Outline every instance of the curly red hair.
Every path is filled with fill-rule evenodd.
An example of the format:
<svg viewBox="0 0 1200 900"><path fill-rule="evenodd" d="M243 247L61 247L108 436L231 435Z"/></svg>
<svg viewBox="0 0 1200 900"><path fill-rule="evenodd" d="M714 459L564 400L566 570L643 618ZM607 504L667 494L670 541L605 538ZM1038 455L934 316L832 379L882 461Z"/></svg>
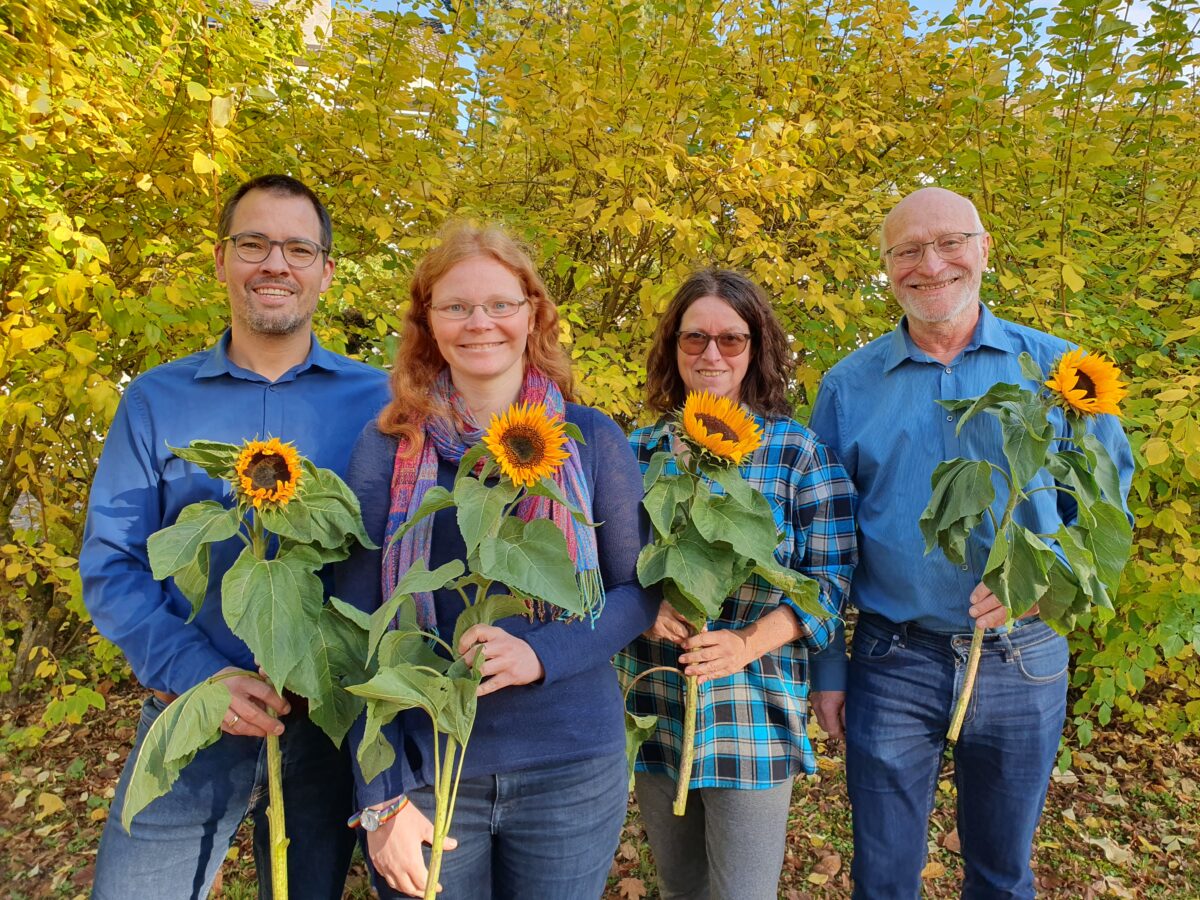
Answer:
<svg viewBox="0 0 1200 900"><path fill-rule="evenodd" d="M429 308L434 284L461 261L480 256L491 258L509 270L517 279L531 305L532 327L525 350L525 360L555 382L566 400L573 400L570 359L559 340L559 314L528 253L503 229L495 225L480 225L458 222L443 228L440 243L419 260L410 283L410 303L390 377L391 400L380 414L377 424L380 432L398 437L415 450L427 417L442 413L431 392L436 378L447 365L438 348L429 324Z"/></svg>

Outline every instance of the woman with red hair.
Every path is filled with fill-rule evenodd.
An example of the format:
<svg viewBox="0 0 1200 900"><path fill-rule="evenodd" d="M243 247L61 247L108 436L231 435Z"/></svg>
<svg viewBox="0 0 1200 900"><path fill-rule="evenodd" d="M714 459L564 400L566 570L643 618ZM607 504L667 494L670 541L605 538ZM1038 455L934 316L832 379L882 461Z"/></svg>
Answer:
<svg viewBox="0 0 1200 900"><path fill-rule="evenodd" d="M477 718L465 761L441 878L445 897L596 899L602 894L625 814L627 790L622 697L609 659L653 620L658 601L639 586L634 566L647 532L640 513L640 471L620 429L600 411L573 404L569 360L559 341L558 312L528 256L500 228L459 225L415 267L402 339L391 377L392 401L361 436L349 466L348 481L360 499L367 532L385 550L360 551L339 567L337 595L367 611L377 609L409 566L421 560L431 569L467 555L453 509L442 510L391 541L434 483L451 489L460 459L481 437L483 428L515 402L538 404L581 429L584 442L569 441L569 458L554 475L560 489L599 527L580 526L555 502L537 508L565 532L574 552L578 580L600 614L570 622L555 608L466 630L457 650L484 652ZM434 755L430 723L421 710L399 714L384 734L397 752L394 766L367 784L359 772L358 795L375 881L381 898L422 892L428 874L421 846L432 839ZM417 600L419 622L449 641L464 603L454 590ZM362 720L351 735L355 749L362 735ZM594 490L602 474L604 491Z"/></svg>

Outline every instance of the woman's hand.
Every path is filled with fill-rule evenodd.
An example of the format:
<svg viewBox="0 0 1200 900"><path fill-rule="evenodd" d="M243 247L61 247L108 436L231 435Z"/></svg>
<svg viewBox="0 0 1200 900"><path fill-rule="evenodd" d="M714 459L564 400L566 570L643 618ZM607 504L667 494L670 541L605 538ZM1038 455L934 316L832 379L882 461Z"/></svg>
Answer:
<svg viewBox="0 0 1200 900"><path fill-rule="evenodd" d="M703 631L684 640L682 645L686 652L679 657L680 664L684 665L684 675L688 677L697 676L700 684L710 680L721 678L742 670L761 654L752 649L740 629L722 629L714 631Z"/></svg>
<svg viewBox="0 0 1200 900"><path fill-rule="evenodd" d="M466 663L473 666L477 654L483 654L484 660L480 668L484 678L477 691L477 696L484 696L509 686L529 684L542 679L545 673L542 663L528 643L511 635L499 627L488 625L474 625L462 635L458 648Z"/></svg>
<svg viewBox="0 0 1200 900"><path fill-rule="evenodd" d="M367 843L372 862L378 874L393 889L412 896L422 896L429 876L422 853L422 844L431 844L433 839L433 826L429 819L410 801L396 816L381 825L377 831L367 833ZM447 836L442 847L448 851L457 848L457 840Z"/></svg>
<svg viewBox="0 0 1200 900"><path fill-rule="evenodd" d="M668 601L663 600L660 604L656 619L650 628L643 633L645 637L664 640L682 646L684 642L692 633L691 625Z"/></svg>

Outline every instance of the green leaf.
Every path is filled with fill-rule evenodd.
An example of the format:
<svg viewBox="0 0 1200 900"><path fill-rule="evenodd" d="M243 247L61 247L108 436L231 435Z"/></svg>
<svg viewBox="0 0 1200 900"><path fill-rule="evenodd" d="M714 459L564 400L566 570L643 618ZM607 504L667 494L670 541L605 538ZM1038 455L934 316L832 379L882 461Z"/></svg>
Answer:
<svg viewBox="0 0 1200 900"><path fill-rule="evenodd" d="M473 557L484 537L494 537L499 529L504 510L518 495L520 488L503 479L490 488L477 479L468 477L455 485L453 499L457 509L457 521L465 544L468 558Z"/></svg>
<svg viewBox="0 0 1200 900"><path fill-rule="evenodd" d="M220 727L232 699L225 682L206 680L177 697L153 722L138 751L125 795L120 824L129 832L133 818L154 800L168 792L182 770L198 752L216 741L221 734Z"/></svg>
<svg viewBox="0 0 1200 900"><path fill-rule="evenodd" d="M928 555L936 544L952 563L960 565L965 561L965 542L972 531L982 520L985 512L995 499L991 468L987 462L960 458L940 463L931 477L932 494L929 502L919 518L919 527L925 539L925 551Z"/></svg>
<svg viewBox="0 0 1200 900"><path fill-rule="evenodd" d="M1002 404L998 409L988 410L1000 419L1003 443L1001 447L1008 462L1013 488L1022 490L1045 464L1047 451L1054 436L1053 427L1047 417L1045 405L1041 399L1027 392L1023 392L1019 400Z"/></svg>
<svg viewBox="0 0 1200 900"><path fill-rule="evenodd" d="M1094 434L1088 433L1082 439L1083 446L1086 454L1090 454L1092 469L1103 496L1108 503L1116 507L1122 506L1123 497L1121 491L1119 474L1117 468L1103 443Z"/></svg>
<svg viewBox="0 0 1200 900"><path fill-rule="evenodd" d="M660 477L667 466L675 457L669 451L657 451L652 455L643 478L644 488L644 493L648 493L655 483Z"/></svg>
<svg viewBox="0 0 1200 900"><path fill-rule="evenodd" d="M310 518L312 539L326 548L343 548L351 537L367 548L374 549L374 545L365 531L358 499L342 479L329 469L317 468L305 460L306 478L296 499L287 505L289 510L297 501Z"/></svg>
<svg viewBox="0 0 1200 900"><path fill-rule="evenodd" d="M207 500L191 504L182 510L174 524L152 534L147 541L147 550L152 573L155 579L162 580L195 563L200 549L204 545L229 539L237 534L241 521L236 508L227 508L217 501Z"/></svg>
<svg viewBox="0 0 1200 900"><path fill-rule="evenodd" d="M390 540L393 542L397 541L421 520L441 510L454 506L455 502L449 491L440 485L434 485L425 493L417 510L395 533Z"/></svg>
<svg viewBox="0 0 1200 900"><path fill-rule="evenodd" d="M632 780L638 754L643 743L653 735L657 728L658 716L653 714L638 716L626 711L624 719L625 723L625 743L628 765L629 776Z"/></svg>
<svg viewBox="0 0 1200 900"><path fill-rule="evenodd" d="M538 518L527 523L508 516L503 520L498 536L483 539L479 548L479 574L505 585L517 593L552 604L572 614L583 615L585 611L564 535L552 521Z"/></svg>
<svg viewBox="0 0 1200 900"><path fill-rule="evenodd" d="M1039 617L1061 634L1066 634L1074 627L1077 616L1077 609L1082 593L1073 573L1057 556L1049 572L1049 588L1039 602Z"/></svg>
<svg viewBox="0 0 1200 900"><path fill-rule="evenodd" d="M568 500L556 483L544 477L526 489L528 495L543 497L550 499L566 508L577 522L595 528L599 523L590 521L587 514L575 504Z"/></svg>
<svg viewBox="0 0 1200 900"><path fill-rule="evenodd" d="M310 640L308 651L293 671L286 686L309 700L309 716L339 747L347 732L362 710L365 702L345 690L343 683L364 682L370 674L365 667L367 632L357 618L362 612L339 602L328 604L322 608ZM348 609L357 615L347 616Z"/></svg>
<svg viewBox="0 0 1200 900"><path fill-rule="evenodd" d="M186 448L168 447L176 457L197 465L211 477L232 483L235 475L235 466L241 451L241 446L219 442L198 440L193 442Z"/></svg>
<svg viewBox="0 0 1200 900"><path fill-rule="evenodd" d="M725 541L739 554L765 566L775 561L774 554L779 544L779 536L770 504L761 493L754 491L752 495L752 507L748 508L728 495L711 497L707 502L697 502L692 507L692 520L699 534L710 542Z"/></svg>
<svg viewBox="0 0 1200 900"><path fill-rule="evenodd" d="M1020 369L1024 377L1040 385L1047 379L1040 366L1028 352L1023 351L1018 358Z"/></svg>
<svg viewBox="0 0 1200 900"><path fill-rule="evenodd" d="M718 617L725 599L736 585L731 584L735 559L734 551L726 545L711 544L700 535L693 524L689 523L685 531L676 538L653 543L644 548L639 555L637 569L640 583L646 588L667 579L709 619Z"/></svg>
<svg viewBox="0 0 1200 900"><path fill-rule="evenodd" d="M313 520L308 505L296 497L285 506L270 504L264 506L256 511L265 529L272 533L299 543L307 544L313 541ZM317 494L318 504L325 504L336 499ZM340 504L338 518L342 518ZM322 534L322 538L326 538L327 534ZM328 539L321 542L328 543Z"/></svg>
<svg viewBox="0 0 1200 900"><path fill-rule="evenodd" d="M725 493L743 506L752 507L755 490L741 475L737 467L731 465L726 467L713 465L709 463L701 463L697 466L701 472L724 489Z"/></svg>
<svg viewBox="0 0 1200 900"><path fill-rule="evenodd" d="M1090 469L1088 461L1084 454L1071 450L1050 453L1046 461L1046 469L1056 481L1073 490L1077 496L1077 502L1088 506L1100 497L1100 488Z"/></svg>
<svg viewBox="0 0 1200 900"><path fill-rule="evenodd" d="M450 678L451 693L449 702L442 708L437 724L439 731L453 736L461 746L469 741L477 710L477 692L482 676L477 668L472 670L466 677Z"/></svg>
<svg viewBox="0 0 1200 900"><path fill-rule="evenodd" d="M1081 529L1060 525L1055 537L1067 561L1073 576L1072 606L1074 602L1074 596L1080 593L1091 603L1112 609L1111 598L1108 589L1100 578L1095 559L1090 549L1084 542L1086 535Z"/></svg>
<svg viewBox="0 0 1200 900"><path fill-rule="evenodd" d="M455 479L455 484L464 481L472 471L478 461L486 456L490 457L490 452L485 444L481 441L466 451L461 459L458 468Z"/></svg>
<svg viewBox="0 0 1200 900"><path fill-rule="evenodd" d="M1100 580L1107 586L1110 596L1116 594L1124 568L1130 556L1132 544L1132 530L1124 510L1103 501L1098 501L1088 506L1079 508L1077 520L1069 529L1078 536L1081 543L1091 551Z"/></svg>
<svg viewBox="0 0 1200 900"><path fill-rule="evenodd" d="M956 435L960 433L965 423L981 412L994 412L1004 402L1018 401L1023 394L1028 394L1015 384L996 383L986 392L978 398L968 398L952 400L940 400L934 401L949 411L953 412L965 410L956 426Z"/></svg>
<svg viewBox="0 0 1200 900"><path fill-rule="evenodd" d="M583 437L582 432L576 424L564 419L562 423L564 434L575 441L578 445L585 446L586 442Z"/></svg>
<svg viewBox="0 0 1200 900"><path fill-rule="evenodd" d="M710 619L706 610L680 590L673 581L667 579L660 583L663 597L674 609L688 621L694 633L698 633Z"/></svg>
<svg viewBox="0 0 1200 900"><path fill-rule="evenodd" d="M319 557L309 548L299 547L273 560L258 560L247 547L222 579L222 607L225 620L233 632L248 645L256 660L274 684L287 684L290 674L308 652L310 637L323 607L323 586L315 572L320 566Z"/></svg>
<svg viewBox="0 0 1200 900"><path fill-rule="evenodd" d="M782 591L805 612L822 621L831 618L831 612L821 605L819 597L819 585L814 579L779 564L773 560L765 564L761 563L755 566L754 573Z"/></svg>
<svg viewBox="0 0 1200 900"><path fill-rule="evenodd" d="M663 536L670 534L673 528L679 504L685 503L697 494L698 481L694 476L686 474L661 477L651 486L645 495L642 502L657 533ZM707 486L701 485L699 489L704 495L708 494Z"/></svg>
<svg viewBox="0 0 1200 900"><path fill-rule="evenodd" d="M428 570L425 560L417 559L400 579L390 598L378 609L371 614L367 651L368 658L373 656L383 636L388 630L391 622L396 616L398 611L402 611L402 622L408 621L414 629L416 625L415 604L401 605L411 600L413 595L419 593L431 593L444 587L464 572L464 563L460 560L452 560L432 571Z"/></svg>
<svg viewBox="0 0 1200 900"><path fill-rule="evenodd" d="M489 625L503 618L514 616L528 616L529 610L527 603L519 598L506 594L502 595L490 595L470 605L461 613L456 621L453 637L450 643L457 650L463 634L471 627L478 624Z"/></svg>
<svg viewBox="0 0 1200 900"><path fill-rule="evenodd" d="M438 653L433 644L430 635L425 632L413 629L389 631L378 644L378 668L406 665L431 669L439 673L445 673L452 663L450 659Z"/></svg>
<svg viewBox="0 0 1200 900"><path fill-rule="evenodd" d="M1049 572L1056 558L1054 552L1038 537L1022 526L1012 525L1009 530L1010 537L998 534L989 555L982 581L1009 610L1011 618L1018 618L1042 598L1049 588Z"/></svg>
<svg viewBox="0 0 1200 900"><path fill-rule="evenodd" d="M191 604L191 612L187 620L189 624L198 613L207 594L211 551L210 544L203 544L198 550L195 557L190 563L174 573L173 578L177 588Z"/></svg>

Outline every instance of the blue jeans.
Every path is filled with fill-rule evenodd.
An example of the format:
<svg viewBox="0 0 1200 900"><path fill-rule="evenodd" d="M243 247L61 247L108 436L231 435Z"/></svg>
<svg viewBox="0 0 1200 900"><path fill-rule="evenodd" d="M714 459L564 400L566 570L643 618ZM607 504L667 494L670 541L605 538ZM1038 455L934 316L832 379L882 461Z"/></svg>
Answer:
<svg viewBox="0 0 1200 900"><path fill-rule="evenodd" d="M458 842L457 849L445 852L439 880L443 887L440 900L541 900L596 900L602 895L619 840L627 806L628 772L624 753L614 755L462 780L449 832ZM428 786L409 793L410 800L432 821L434 817L434 794ZM385 900L407 896L393 890L372 873L379 896ZM425 864L429 864L429 846L425 847Z"/></svg>
<svg viewBox="0 0 1200 900"><path fill-rule="evenodd" d="M254 820L254 847L260 897L270 897L268 803L265 740L226 735L196 755L167 794L152 802L135 817L130 834L120 825L121 809L134 761L148 730L165 706L153 696L144 702L135 744L122 773L100 843L93 892L97 900L205 898L241 823L249 814ZM341 897L354 843L354 832L345 825L352 808L353 784L347 752L338 749L305 715L295 711L282 719L286 728L281 740L290 897L337 900Z"/></svg>
<svg viewBox="0 0 1200 900"><path fill-rule="evenodd" d="M940 635L864 613L854 634L846 701L846 768L854 831L853 881L856 900L906 900L920 896L928 823L946 743L945 734L964 677L971 634ZM967 898L1033 898L1034 886L1029 860L1065 718L1068 654L1067 642L1042 622L1032 622L1008 633L987 635L970 706L954 752L958 828L965 871L962 895Z"/></svg>

